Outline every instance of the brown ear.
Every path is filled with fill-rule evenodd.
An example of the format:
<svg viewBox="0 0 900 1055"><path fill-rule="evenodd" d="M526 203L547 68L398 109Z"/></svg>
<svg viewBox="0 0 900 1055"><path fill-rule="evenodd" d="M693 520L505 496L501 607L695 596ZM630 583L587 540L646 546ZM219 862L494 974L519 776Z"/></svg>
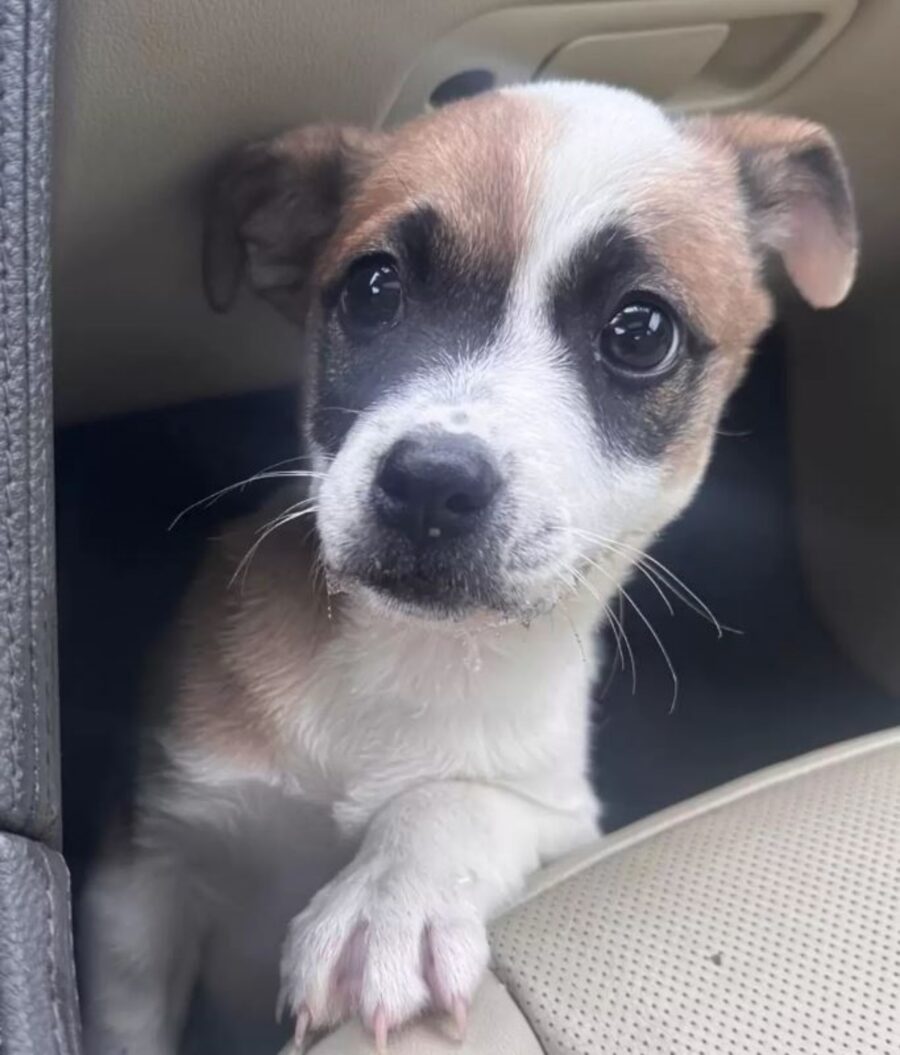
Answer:
<svg viewBox="0 0 900 1055"><path fill-rule="evenodd" d="M779 254L796 288L811 305L818 308L835 306L845 298L855 278L858 250L858 233L853 199L845 166L834 140L823 126L803 120L758 114L739 114L691 120L690 125L705 138L723 142L734 152L750 218L753 236L761 247Z"/></svg>
<svg viewBox="0 0 900 1055"><path fill-rule="evenodd" d="M339 222L341 210L354 187L375 156L380 137L363 131L333 126L307 126L268 142L248 145L226 160L215 175L207 201L203 246L203 279L206 296L214 311L225 312L233 305L243 279L290 318L297 320L303 315L303 293L319 253Z"/></svg>

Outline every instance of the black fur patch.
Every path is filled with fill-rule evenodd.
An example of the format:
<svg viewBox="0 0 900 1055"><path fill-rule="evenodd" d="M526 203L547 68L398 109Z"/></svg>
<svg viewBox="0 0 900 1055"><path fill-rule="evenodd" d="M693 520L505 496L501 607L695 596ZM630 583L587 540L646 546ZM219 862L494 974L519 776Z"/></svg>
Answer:
<svg viewBox="0 0 900 1055"><path fill-rule="evenodd" d="M318 401L311 414L314 440L328 453L335 454L358 413L384 397L401 382L437 363L458 361L481 353L490 343L503 317L512 274L512 259L482 258L460 243L433 208L423 207L400 219L388 233L382 251L396 258L404 288L403 316L393 328L368 340L353 339L342 330L336 312L343 282L343 276L323 291L324 322L321 331L310 338L319 358Z"/></svg>
<svg viewBox="0 0 900 1055"><path fill-rule="evenodd" d="M692 324L683 306L666 290L666 278L648 246L622 227L611 227L589 237L576 251L555 280L550 307L552 324L569 349L571 365L585 387L598 429L607 443L622 454L645 460L659 459L691 415L705 356L711 345ZM660 377L624 377L595 358L602 329L620 307L629 302L649 299L668 305L679 326L683 344L682 354L672 369Z"/></svg>

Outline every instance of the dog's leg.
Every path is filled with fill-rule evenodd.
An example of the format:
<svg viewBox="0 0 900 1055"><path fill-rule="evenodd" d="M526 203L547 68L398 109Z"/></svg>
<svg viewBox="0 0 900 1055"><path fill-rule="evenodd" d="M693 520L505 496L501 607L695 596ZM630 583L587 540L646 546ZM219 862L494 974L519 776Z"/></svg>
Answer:
<svg viewBox="0 0 900 1055"><path fill-rule="evenodd" d="M85 1044L87 1055L174 1055L196 972L200 940L202 911L185 865L175 854L136 850L132 856L111 858L99 865L89 881L82 908L82 958L85 1007Z"/></svg>
<svg viewBox="0 0 900 1055"><path fill-rule="evenodd" d="M381 1044L387 1032L429 1006L452 1013L462 1026L466 1009L489 958L485 921L513 897L525 878L542 860L588 840L595 834L595 804L586 789L577 791L578 806L556 810L501 788L476 783L448 781L419 786L394 798L372 818L358 853L350 865L316 895L306 909L292 921L282 956L282 998L296 1015L298 1032L333 1023L357 1011Z"/></svg>

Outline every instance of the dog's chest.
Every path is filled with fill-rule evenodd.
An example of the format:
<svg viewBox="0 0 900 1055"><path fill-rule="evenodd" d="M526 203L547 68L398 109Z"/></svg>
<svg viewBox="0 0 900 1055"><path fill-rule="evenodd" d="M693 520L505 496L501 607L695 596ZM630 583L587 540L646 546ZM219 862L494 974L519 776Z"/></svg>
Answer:
<svg viewBox="0 0 900 1055"><path fill-rule="evenodd" d="M300 697L285 710L291 716L284 757L287 780L296 779L305 793L354 810L376 808L380 800L421 779L449 778L527 781L529 775L570 760L577 768L583 748L593 662L569 636L522 628L517 640L499 647L488 629L482 637L449 636L435 643L434 635L367 628L338 640L322 654Z"/></svg>
<svg viewBox="0 0 900 1055"><path fill-rule="evenodd" d="M388 799L419 781L433 779L469 779L505 783L529 791L550 772L584 772L591 683L597 667L591 628L552 614L529 627L514 625L436 632L433 624L418 626L358 609L313 634L303 606L294 599L287 610L260 590L256 604L242 604L226 633L220 631L188 668L175 723L165 734L167 753L190 784L216 788L253 780L282 788L289 796L324 806L353 829Z"/></svg>

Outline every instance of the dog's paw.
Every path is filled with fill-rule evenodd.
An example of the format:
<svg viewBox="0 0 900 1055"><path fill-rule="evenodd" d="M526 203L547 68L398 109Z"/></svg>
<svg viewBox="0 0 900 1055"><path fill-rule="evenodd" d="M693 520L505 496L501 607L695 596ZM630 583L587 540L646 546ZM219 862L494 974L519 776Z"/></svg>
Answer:
<svg viewBox="0 0 900 1055"><path fill-rule="evenodd" d="M280 1004L294 1012L299 1048L307 1030L329 1026L358 1013L382 1050L389 1032L429 1008L452 1014L459 1032L464 1031L466 1011L489 958L485 924L464 895L465 881L441 883L412 869L372 861L354 865L316 895L307 908L291 922L282 955Z"/></svg>

